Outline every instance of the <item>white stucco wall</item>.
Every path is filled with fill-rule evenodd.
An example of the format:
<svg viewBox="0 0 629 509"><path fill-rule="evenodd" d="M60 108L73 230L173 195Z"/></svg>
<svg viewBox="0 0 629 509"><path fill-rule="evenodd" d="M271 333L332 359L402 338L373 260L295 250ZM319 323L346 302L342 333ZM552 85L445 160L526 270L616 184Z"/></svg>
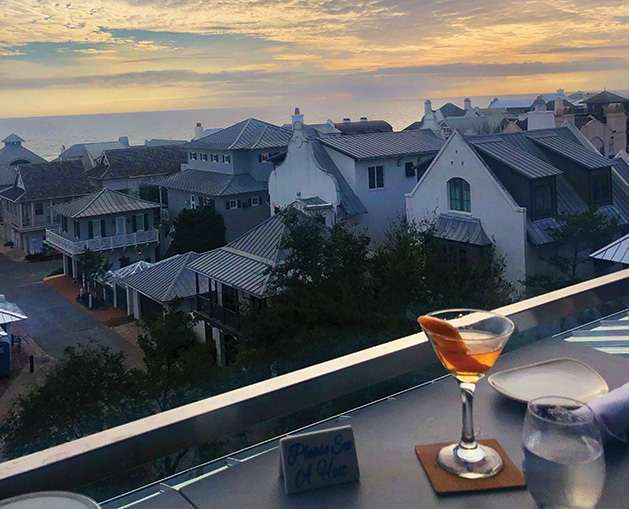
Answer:
<svg viewBox="0 0 629 509"><path fill-rule="evenodd" d="M393 221L404 216L406 212L406 205L405 194L411 192L416 183L416 176L405 177L405 162L416 162L416 157L401 158L377 159L365 161L357 161L356 166L356 179L355 192L362 202L368 213L360 217L359 225L367 228L372 241L378 243L384 241L385 234ZM368 168L374 166L384 166L384 187L379 189L369 189L369 173Z"/></svg>
<svg viewBox="0 0 629 509"><path fill-rule="evenodd" d="M497 254L507 257L505 275L508 280L515 283L524 279L526 268L526 209L520 207L486 168L484 164L458 133L454 132L411 193L406 196L406 212L408 218L418 221L434 219L439 213L448 212L479 218L487 235L495 241ZM462 178L470 184L471 202L471 213L449 211L448 181L456 177Z"/></svg>
<svg viewBox="0 0 629 509"><path fill-rule="evenodd" d="M309 142L302 134L300 129L289 142L287 155L283 163L275 168L269 176L269 191L272 214L275 207L283 208L294 202L298 192L305 198L317 196L331 204L335 211L339 203L339 198L335 179L321 168L316 161Z"/></svg>

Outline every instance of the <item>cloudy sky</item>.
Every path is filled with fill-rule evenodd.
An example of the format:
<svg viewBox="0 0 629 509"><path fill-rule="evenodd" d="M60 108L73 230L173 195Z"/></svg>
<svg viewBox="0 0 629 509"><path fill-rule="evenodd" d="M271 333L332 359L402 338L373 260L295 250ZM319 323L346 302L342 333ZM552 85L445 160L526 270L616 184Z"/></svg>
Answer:
<svg viewBox="0 0 629 509"><path fill-rule="evenodd" d="M432 97L499 95L553 91L560 86L568 90L629 89L629 2L625 0L149 0L0 0L0 117L273 105L292 104L302 99L316 103L411 100Z"/></svg>

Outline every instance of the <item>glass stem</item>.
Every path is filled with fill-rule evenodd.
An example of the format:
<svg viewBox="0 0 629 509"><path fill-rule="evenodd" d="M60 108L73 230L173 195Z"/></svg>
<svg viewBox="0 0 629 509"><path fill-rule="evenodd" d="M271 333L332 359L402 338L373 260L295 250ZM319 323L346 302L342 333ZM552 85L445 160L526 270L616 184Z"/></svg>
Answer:
<svg viewBox="0 0 629 509"><path fill-rule="evenodd" d="M476 385L477 384L465 382L458 382L461 395L462 405L462 430L461 439L458 448L463 449L460 453L465 454L465 451L469 451L476 450L478 446L474 436L473 417L473 398Z"/></svg>

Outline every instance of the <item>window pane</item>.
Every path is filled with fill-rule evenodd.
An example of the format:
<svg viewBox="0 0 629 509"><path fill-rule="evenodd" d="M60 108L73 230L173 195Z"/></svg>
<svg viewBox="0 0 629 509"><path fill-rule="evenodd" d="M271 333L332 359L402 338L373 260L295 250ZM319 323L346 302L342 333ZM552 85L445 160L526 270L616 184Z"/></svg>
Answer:
<svg viewBox="0 0 629 509"><path fill-rule="evenodd" d="M370 167L368 168L369 182L369 189L373 189L376 187L375 180L375 167Z"/></svg>
<svg viewBox="0 0 629 509"><path fill-rule="evenodd" d="M383 166L377 166L376 169L376 187L379 188L383 188L384 186Z"/></svg>
<svg viewBox="0 0 629 509"><path fill-rule="evenodd" d="M458 180L453 180L450 184L450 208L454 210L461 210L461 205L459 197L460 193L460 184Z"/></svg>
<svg viewBox="0 0 629 509"><path fill-rule="evenodd" d="M461 179L462 197L462 210L467 212L471 212L471 206L470 187L468 183L462 180Z"/></svg>

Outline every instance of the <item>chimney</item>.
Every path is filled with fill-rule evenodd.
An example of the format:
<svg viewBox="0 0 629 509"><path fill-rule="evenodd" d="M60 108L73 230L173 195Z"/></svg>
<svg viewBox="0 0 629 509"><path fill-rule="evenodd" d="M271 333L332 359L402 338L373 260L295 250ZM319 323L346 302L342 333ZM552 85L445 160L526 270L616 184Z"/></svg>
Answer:
<svg viewBox="0 0 629 509"><path fill-rule="evenodd" d="M425 114L432 113L431 100L427 99L426 101L425 99Z"/></svg>
<svg viewBox="0 0 629 509"><path fill-rule="evenodd" d="M194 131L194 135L193 140L197 140L202 138L204 130L201 122L197 122Z"/></svg>
<svg viewBox="0 0 629 509"><path fill-rule="evenodd" d="M119 137L119 142L124 145L128 147L129 147L129 141L127 136L123 136Z"/></svg>
<svg viewBox="0 0 629 509"><path fill-rule="evenodd" d="M349 123L351 122L351 118L347 117L346 117L344 118L343 119L343 123Z"/></svg>
<svg viewBox="0 0 629 509"><path fill-rule="evenodd" d="M564 108L563 101L560 97L556 97L554 103L554 107L555 115L558 116L562 116L564 112Z"/></svg>
<svg viewBox="0 0 629 509"><path fill-rule="evenodd" d="M468 97L464 99L464 108L467 112L468 111L472 109L471 103L471 99Z"/></svg>
<svg viewBox="0 0 629 509"><path fill-rule="evenodd" d="M291 117L291 122L293 130L297 129L296 128L296 124L299 123L299 125L298 129L301 129L301 126L303 126L304 120L304 115L300 113L300 110L297 106L294 111L294 113Z"/></svg>
<svg viewBox="0 0 629 509"><path fill-rule="evenodd" d="M367 122L368 118L367 120L367 117L360 117L360 122Z"/></svg>
<svg viewBox="0 0 629 509"><path fill-rule="evenodd" d="M559 94L561 96L565 96L564 89L560 88L557 89L557 94Z"/></svg>

